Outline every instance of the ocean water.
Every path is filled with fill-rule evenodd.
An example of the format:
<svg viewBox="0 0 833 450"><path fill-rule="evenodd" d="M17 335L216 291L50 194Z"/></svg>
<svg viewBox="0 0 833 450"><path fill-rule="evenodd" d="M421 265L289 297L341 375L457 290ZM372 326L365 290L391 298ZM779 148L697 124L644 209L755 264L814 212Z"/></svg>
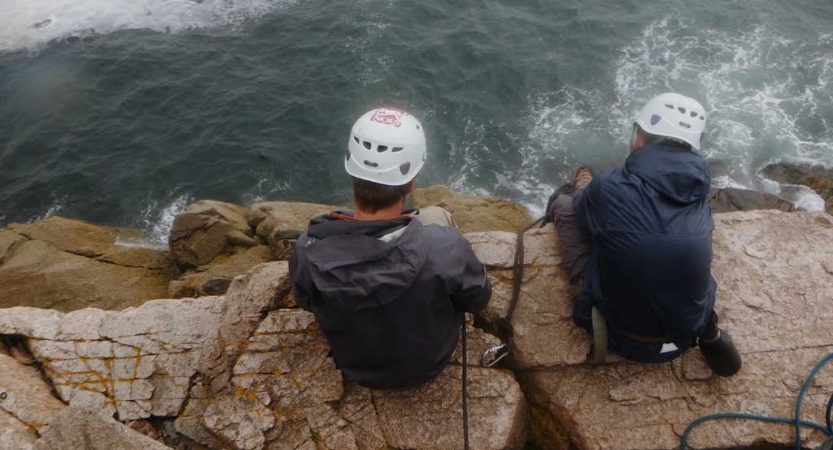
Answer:
<svg viewBox="0 0 833 450"><path fill-rule="evenodd" d="M429 140L429 159L419 184L445 183L459 190L511 199L540 214L549 194L584 162L604 169L624 162L633 117L644 102L661 91L677 91L700 99L711 116L703 152L711 164L716 185L745 187L779 193L807 208L820 209L820 199L806 190L770 183L758 174L763 165L778 161L798 161L833 166L833 1L727 0L718 2L605 0L524 1L496 0L358 0L347 2L300 0L6 0L0 14L0 224L32 221L56 214L112 225L139 227L147 234L132 245L163 245L174 215L194 199L209 198L241 203L272 199L348 204L351 184L343 171L343 154L352 121L370 107L393 106L409 110L423 121Z"/></svg>

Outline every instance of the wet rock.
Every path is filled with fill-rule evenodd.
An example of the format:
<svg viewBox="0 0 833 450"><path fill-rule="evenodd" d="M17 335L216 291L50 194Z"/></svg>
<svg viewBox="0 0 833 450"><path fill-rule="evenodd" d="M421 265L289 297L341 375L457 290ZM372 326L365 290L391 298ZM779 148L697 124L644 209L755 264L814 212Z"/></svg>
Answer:
<svg viewBox="0 0 833 450"><path fill-rule="evenodd" d="M63 411L52 423L41 439L34 445L33 450L170 450L167 446L139 433L116 421L93 410L71 405Z"/></svg>
<svg viewBox="0 0 833 450"><path fill-rule="evenodd" d="M246 210L233 204L207 200L202 200L189 205L185 212L176 216L169 237L170 252L180 267L196 267L208 264L229 247L237 245L254 246L258 243L252 238L253 232L248 223Z"/></svg>
<svg viewBox="0 0 833 450"><path fill-rule="evenodd" d="M722 189L716 189L712 188L709 194L708 200L714 213L722 213L740 211L746 211L772 209L787 212L795 211L795 206L791 203L775 195L756 191L730 188Z"/></svg>
<svg viewBox="0 0 833 450"><path fill-rule="evenodd" d="M574 327L569 319L572 299L561 264L532 266L526 269L526 280L513 322L518 337L512 363L525 371L522 377L524 389L535 411L546 411L580 449L677 449L681 434L687 425L703 415L732 411L790 417L801 382L816 362L833 350L829 324L833 317L833 280L824 264L833 257L833 218L823 213L767 211L716 214L714 274L718 284L717 310L723 328L731 334L744 360L744 367L737 376L726 379L713 376L695 350L672 363L657 365L636 364L611 356L606 365L591 368L585 362L590 349L589 334ZM716 423L704 425L691 436L692 448L743 448L755 445L787 446L793 440L791 428L772 424L744 423L742 427ZM825 404L833 385L833 367L822 372L805 399L805 417L823 417ZM537 231L550 242L547 253L555 250L555 234L551 228ZM821 436L807 431L807 447L818 445ZM555 255L545 256L539 253L538 259L555 261ZM502 297L508 290L497 290L495 296ZM498 235L494 245L504 245ZM497 305L509 301L497 298Z"/></svg>
<svg viewBox="0 0 833 450"><path fill-rule="evenodd" d="M826 201L826 211L833 215L833 169L817 166L788 163L775 163L765 167L762 172L764 176L778 182L806 186L813 190Z"/></svg>
<svg viewBox="0 0 833 450"><path fill-rule="evenodd" d="M439 185L421 189L416 189L413 194L413 207L440 206L452 213L455 222L463 233L487 231L503 231L516 232L529 224L533 220L527 211L519 205L494 198L482 197L453 191L446 186Z"/></svg>

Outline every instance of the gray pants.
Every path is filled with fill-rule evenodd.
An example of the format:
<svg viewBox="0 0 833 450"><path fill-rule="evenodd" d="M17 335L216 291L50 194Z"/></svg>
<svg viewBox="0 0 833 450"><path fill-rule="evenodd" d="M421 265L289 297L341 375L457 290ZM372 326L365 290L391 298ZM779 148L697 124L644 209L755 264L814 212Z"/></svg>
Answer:
<svg viewBox="0 0 833 450"><path fill-rule="evenodd" d="M562 257L570 272L570 283L577 283L584 275L588 262L591 246L591 239L580 226L573 204L573 196L559 195L553 203L551 212L555 226L558 232L558 242Z"/></svg>
<svg viewBox="0 0 833 450"><path fill-rule="evenodd" d="M424 225L432 225L432 224L449 227L457 228L457 226L453 219L452 214L443 208L435 206L429 206L431 207L419 208L418 212L415 217Z"/></svg>

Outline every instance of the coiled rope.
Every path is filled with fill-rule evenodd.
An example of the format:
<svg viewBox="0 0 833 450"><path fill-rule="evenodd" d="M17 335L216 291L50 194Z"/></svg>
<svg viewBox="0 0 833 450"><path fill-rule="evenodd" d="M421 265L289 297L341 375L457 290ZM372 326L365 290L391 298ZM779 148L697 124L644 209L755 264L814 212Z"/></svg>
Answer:
<svg viewBox="0 0 833 450"><path fill-rule="evenodd" d="M833 359L833 352L824 358L815 366L807 377L800 391L796 401L794 417L790 418L771 417L751 414L735 413L714 414L697 419L688 426L682 436L681 445L681 450L688 450L688 440L691 433L695 428L703 423L716 420L727 419L744 419L764 422L792 424L795 428L795 450L801 450L802 446L801 437L801 427L806 426L823 432L828 438L833 437L833 426L831 426L831 412L833 412L833 395L831 395L826 408L826 426L814 422L806 421L801 419L801 410L803 401L806 393L815 377L821 368Z"/></svg>

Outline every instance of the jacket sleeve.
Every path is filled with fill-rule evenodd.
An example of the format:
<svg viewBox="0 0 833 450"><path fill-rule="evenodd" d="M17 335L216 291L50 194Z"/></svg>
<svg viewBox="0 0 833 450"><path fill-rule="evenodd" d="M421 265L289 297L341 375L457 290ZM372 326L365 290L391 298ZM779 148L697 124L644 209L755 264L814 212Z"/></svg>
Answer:
<svg viewBox="0 0 833 450"><path fill-rule="evenodd" d="M491 286L485 266L477 257L466 239L460 236L460 243L456 246L457 254L454 259L459 266L455 272L456 278L453 291L450 293L451 299L456 308L466 312L474 313L485 308L491 297Z"/></svg>
<svg viewBox="0 0 833 450"><path fill-rule="evenodd" d="M299 268L298 259L298 246L297 243L289 262L289 271L291 282L291 286L293 297L297 305L304 310L311 311L310 300L308 295L302 288L301 277L302 279L302 274ZM301 239L297 242L300 243Z"/></svg>

